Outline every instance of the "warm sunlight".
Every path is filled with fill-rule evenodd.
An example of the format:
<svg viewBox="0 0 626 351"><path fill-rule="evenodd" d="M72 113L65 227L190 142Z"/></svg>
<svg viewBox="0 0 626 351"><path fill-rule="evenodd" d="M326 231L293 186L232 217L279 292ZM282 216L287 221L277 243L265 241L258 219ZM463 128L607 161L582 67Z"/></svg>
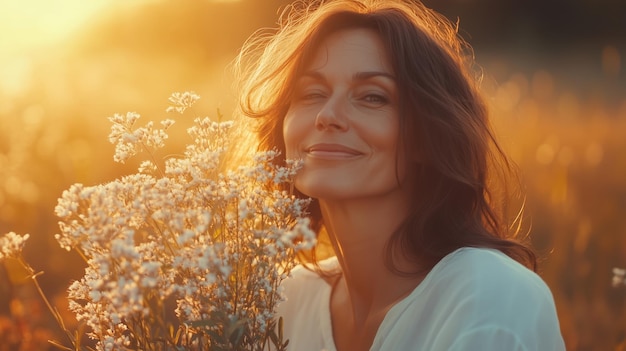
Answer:
<svg viewBox="0 0 626 351"><path fill-rule="evenodd" d="M73 0L9 0L0 3L0 41L6 50L5 54L26 49L30 49L37 46L52 44L78 28L98 11L107 5L107 0L93 0L89 1Z"/></svg>
<svg viewBox="0 0 626 351"><path fill-rule="evenodd" d="M314 11L316 3L421 3L443 15L471 47L465 47L471 74L481 77L481 100L474 101L475 91L458 101L452 97L469 89L455 82L461 74L446 72L457 58L441 60L430 53L446 54L427 40L429 49L412 52L402 38L424 31L407 31L394 17L384 23L391 36L398 29L398 50L384 50L376 44L350 47L363 53L350 63L329 54L324 67L335 65L324 92L346 99L367 91L367 98L349 101L343 132L317 130L316 115L290 109L288 136L292 145L333 142L326 155L307 165L303 178L312 179L315 167L333 183L331 164L339 167L353 155L375 150L398 138L356 118L384 114L415 126L430 114L406 114L404 106L421 106L421 96L403 88L411 86L436 98L453 105L450 113L433 119L438 125L471 127L467 130L402 132L402 142L413 143L422 135L443 135L430 146L453 150L483 134L484 106L503 152L511 158L510 169L489 168L498 189L495 201L508 194L510 202L487 201L508 218L502 218L536 254L546 308L534 312L550 313L556 335L554 308L567 351L626 351L626 96L626 0L564 1L537 1L495 0L0 0L0 351L93 350L116 332L115 343L134 340L123 349L207 349L210 342L254 341L244 324L253 321L267 331L282 324L291 329L310 322L315 308L307 309L305 317L270 321L260 307L240 307L239 302L276 303L279 283L290 267L275 260L296 263L289 255L311 242L314 232L301 228L274 239L307 206L295 202L294 168L281 167L284 156L260 155L273 142L285 141L279 128L259 139L239 123L247 96L241 87L274 85L272 92L291 92L295 72L282 72L310 62L296 47L307 47L311 55L319 55L322 47L336 53L345 49L324 37L342 29L315 22L314 29L296 26L308 21L288 9ZM387 269L363 272L370 283L352 284L344 278L324 227L314 256L338 287L337 292L311 270L299 271L328 290L322 294L307 291L303 298L335 295L338 304L349 299L349 284L367 288L377 281L404 289L422 283L416 274L403 281L371 276ZM343 83L341 72L377 58L384 57L398 70L397 95L375 81ZM455 178L469 180L484 160L480 145L445 156L433 148L429 160L446 169L456 164ZM454 210L428 220L403 204L396 204L418 221L405 229L422 231L423 223L462 224L453 192L439 199L429 192L434 204L451 203ZM279 113L296 100L274 102L267 111L246 111L264 117L245 121L274 127L284 124ZM385 251L393 261L400 257L403 269L422 260L405 260L413 245L431 238L397 238L403 255ZM288 25L282 33L323 33L312 42L296 37L280 39L275 46L260 40L278 32L277 25ZM373 320L418 302L381 301ZM449 304L438 302L428 313L446 317ZM362 190L346 183L333 188L356 196ZM504 309L518 326L531 309L517 313ZM497 289L511 285L490 281L494 295L511 296ZM331 330L329 335L352 338L352 330ZM268 89L259 89L259 100L273 102ZM216 341L213 327L233 333ZM380 297L401 296L399 288L380 293ZM415 182L432 181L437 167ZM315 206L316 228L326 222ZM376 225L388 224L381 206ZM490 275L472 273L463 278L494 278ZM328 182L313 180L326 195ZM298 297L298 306L319 306ZM241 316L217 309L236 307ZM483 235L493 230L472 223ZM459 292L460 280L445 287ZM308 107L320 108L323 94ZM431 255L438 258L456 242ZM344 147L364 148L353 153L340 150ZM271 349L293 351L294 338L287 347ZM260 57L266 69L254 70ZM362 223L351 231L364 235ZM312 252L302 253L302 260L313 259ZM441 39L454 37L447 32L436 34ZM482 211L492 211L480 197ZM264 228L278 229L275 234L263 233ZM462 289L463 296L482 296ZM404 311L408 321L418 314ZM363 251L348 247L343 254ZM221 155L229 145L237 150ZM322 315L331 316L334 303ZM255 274L259 282L244 281ZM315 335L307 326L304 336ZM378 340L396 340L382 335Z"/></svg>
<svg viewBox="0 0 626 351"><path fill-rule="evenodd" d="M118 0L91 0L87 1L79 0L10 0L0 2L0 44L3 49L0 56L11 55L17 52L53 45L66 37L94 19L98 13L115 6L126 5L135 5L156 0L135 0L129 3Z"/></svg>

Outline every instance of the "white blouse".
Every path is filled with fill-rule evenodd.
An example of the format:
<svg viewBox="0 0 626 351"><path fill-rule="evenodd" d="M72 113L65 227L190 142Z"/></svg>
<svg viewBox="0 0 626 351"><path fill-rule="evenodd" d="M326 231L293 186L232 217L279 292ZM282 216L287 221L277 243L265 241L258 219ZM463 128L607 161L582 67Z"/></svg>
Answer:
<svg viewBox="0 0 626 351"><path fill-rule="evenodd" d="M391 308L380 325L369 351L407 351L411 350L428 351L529 351L533 350L552 351L565 351L552 295L548 287L538 275L497 250L476 248L461 248L443 258L411 293ZM315 273L298 266L282 284L287 299L278 306L278 314L284 318L284 339L290 340L287 349L293 351L336 351L331 324L330 305L331 286ZM335 257L323 262L323 266L339 267Z"/></svg>

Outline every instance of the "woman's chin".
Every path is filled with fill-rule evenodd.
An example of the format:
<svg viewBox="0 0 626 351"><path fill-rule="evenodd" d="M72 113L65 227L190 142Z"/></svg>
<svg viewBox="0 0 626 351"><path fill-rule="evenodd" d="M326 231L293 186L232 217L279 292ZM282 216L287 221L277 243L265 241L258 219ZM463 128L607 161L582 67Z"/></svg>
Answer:
<svg viewBox="0 0 626 351"><path fill-rule="evenodd" d="M348 196L346 187L340 186L335 185L337 184L319 183L312 183L302 184L296 181L296 189L300 192L306 196L316 199L337 199Z"/></svg>

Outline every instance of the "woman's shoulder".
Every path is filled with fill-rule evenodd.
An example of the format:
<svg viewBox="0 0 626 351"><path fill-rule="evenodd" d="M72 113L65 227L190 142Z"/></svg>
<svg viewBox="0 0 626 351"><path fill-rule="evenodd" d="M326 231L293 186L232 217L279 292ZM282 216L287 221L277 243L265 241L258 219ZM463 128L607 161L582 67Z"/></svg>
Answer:
<svg viewBox="0 0 626 351"><path fill-rule="evenodd" d="M549 288L539 275L500 251L495 249L465 247L457 250L444 258L433 270L435 275L439 275L439 279L454 280L456 286L462 286L470 289L465 292L474 291L487 294L494 294L511 290L531 294L547 295L552 298Z"/></svg>
<svg viewBox="0 0 626 351"><path fill-rule="evenodd" d="M553 296L548 286L539 275L498 250L477 248L462 248L445 257L431 272L430 280L425 287L425 295L433 297L432 301L445 311L449 307L450 318L463 319L467 326L496 326L513 330L541 332L536 328L542 328L558 334L558 321Z"/></svg>
<svg viewBox="0 0 626 351"><path fill-rule="evenodd" d="M513 326L520 323L532 324L542 320L548 323L556 323L556 311L553 297L549 288L539 275L497 250L478 248L461 248L443 258L431 271L411 295L407 308L419 311L428 306L429 310L438 311L432 315L441 320L453 319L458 322L463 321L465 326L489 324Z"/></svg>
<svg viewBox="0 0 626 351"><path fill-rule="evenodd" d="M431 271L417 289L405 311L412 311L408 315L420 315L428 319L433 328L442 331L443 339L458 340L454 347L448 346L444 349L456 349L460 345L499 345L523 345L520 350L544 349L549 350L563 350L554 300L549 288L539 275L498 250L479 248L461 248L443 258ZM470 349L492 349L487 347Z"/></svg>

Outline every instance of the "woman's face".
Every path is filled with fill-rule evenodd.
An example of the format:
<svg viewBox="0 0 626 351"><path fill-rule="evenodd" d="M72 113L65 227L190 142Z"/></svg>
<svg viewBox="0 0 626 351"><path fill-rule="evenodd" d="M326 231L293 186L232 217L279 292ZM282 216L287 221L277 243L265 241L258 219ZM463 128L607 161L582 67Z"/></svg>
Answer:
<svg viewBox="0 0 626 351"><path fill-rule="evenodd" d="M405 170L403 156L398 157L399 118L398 113L398 89L393 70L382 42L377 33L368 29L347 29L332 34L322 41L316 52L310 57L301 76L297 78L291 103L284 121L283 132L287 159L304 159L304 166L295 179L296 188L306 195L315 198L332 200L364 198L402 194L398 181L403 182Z"/></svg>

